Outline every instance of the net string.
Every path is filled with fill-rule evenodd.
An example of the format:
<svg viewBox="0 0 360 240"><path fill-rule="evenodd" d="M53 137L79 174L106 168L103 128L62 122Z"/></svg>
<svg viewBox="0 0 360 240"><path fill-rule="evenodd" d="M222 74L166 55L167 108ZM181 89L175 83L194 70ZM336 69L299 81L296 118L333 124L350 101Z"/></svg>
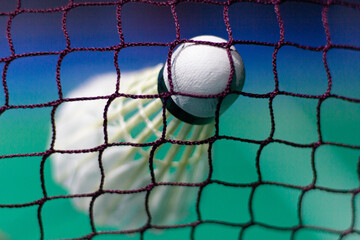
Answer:
<svg viewBox="0 0 360 240"><path fill-rule="evenodd" d="M41 186L44 197L35 201L21 204L0 204L0 208L19 208L33 206L38 206L37 216L39 225L41 239L44 239L44 229L42 217L42 209L44 204L50 200L86 197L92 197L89 209L89 218L92 232L77 239L90 239L97 235L110 234L140 233L143 240L145 231L152 228L159 229L180 228L191 227L191 239L195 239L195 230L197 226L206 223L215 223L239 228L239 239L244 239L244 232L250 227L256 225L270 229L292 231L291 239L295 238L297 232L301 229L306 228L339 234L341 239L354 232L360 234L359 230L355 229L356 212L355 203L355 198L360 191L360 187L348 190L336 190L316 185L317 177L317 172L315 168L315 152L320 146L327 145L343 147L351 149L360 149L360 146L333 142L323 140L321 129L321 119L320 110L324 101L330 98L356 103L360 103L360 99L343 96L331 93L332 85L332 79L327 60L327 54L330 49L344 49L360 51L360 46L335 44L331 43L331 36L328 23L328 10L330 6L340 6L360 10L360 4L337 0L322 1L318 0L299 0L293 2L303 2L315 4L322 6L321 18L326 37L326 42L324 46L314 47L286 41L284 25L281 15L280 6L285 1L277 0L268 1L264 0L232 1L220 2L209 0L195 0L203 4L209 4L223 8L223 19L228 35L227 50L232 45L254 45L274 47L272 59L275 89L271 92L263 94L258 94L227 90L216 96L220 98L220 102L217 107L215 126L215 135L205 140L192 142L166 139L166 125L165 109L163 106L163 133L161 138L151 143L133 143L129 142L109 143L107 131L107 109L116 98L123 97L138 99L147 98L169 98L172 94L189 95L171 90L170 92L156 95L137 95L120 93L121 72L119 67L118 58L121 49L138 46L157 46L169 48L168 59L168 65L169 79L171 79L170 61L173 50L181 43L191 42L191 40L181 38L179 21L176 9L178 3L191 1L175 1L162 2L142 0L136 2L170 8L174 21L176 32L176 39L171 43L145 42L127 43L122 28L121 12L124 5L134 1L96 2L76 3L70 0L66 6L49 9L30 9L22 8L21 0L18 0L16 10L9 12L0 12L0 16L8 17L6 29L6 35L11 56L0 58L0 63L4 63L2 75L2 80L5 102L0 108L0 117L5 111L16 109L52 108L51 115L52 139L50 148L43 152L4 155L0 155L0 160L9 158L38 156L42 157L40 169ZM114 64L117 74L116 90L113 94L105 96L68 98L64 98L62 88L60 72L63 59L69 54L80 51L114 52ZM55 114L60 104L67 102L98 100L103 99L108 101L103 114L104 144L90 149L72 150L54 150L54 143L56 139L56 133ZM24 105L11 105L9 101L9 90L7 84L7 73L9 65L18 58L51 55L59 56L56 68L56 78L58 93L58 99L47 103ZM67 153L74 154L93 152L99 152L98 162L101 175L101 181L98 191L92 193L55 196L48 196L45 183L44 167L50 156L55 153ZM321 95L298 94L280 90L277 69L277 56L280 49L285 46L291 46L301 49L318 52L322 52L322 58L327 77L328 85L326 92ZM224 135L219 135L219 110L222 99L229 94L236 94L246 97L268 99L270 112L271 130L269 137L264 140L256 140ZM178 183L156 182L153 163L155 150L165 143L188 145L209 144L208 155L208 160L210 168L208 177L204 182L196 184L188 183ZM105 149L112 146L124 146L126 145L136 147L152 147L149 159L149 168L151 175L152 183L142 188L134 190L109 190L103 189L105 176L101 158ZM67 15L72 9L91 6L116 6L117 28L119 39L119 45L104 47L72 47L67 28ZM24 13L35 13L40 14L62 12L62 29L66 42L66 48L61 51L33 52L17 54L11 34L12 23L14 18ZM280 143L299 148L311 148L311 165L314 178L309 186L300 186L263 180L260 168L260 156L264 148L271 143ZM275 119L273 105L274 98L281 95L301 98L318 99L316 110L318 141L308 144L301 144L274 138L275 128ZM148 218L147 222L143 227L131 230L98 232L94 223L93 208L96 198L104 194L132 194L146 191L146 202L145 206ZM259 148L256 155L256 167L258 179L256 182L244 184L226 182L212 179L213 170L212 155L213 144L220 139L258 144ZM151 224L151 215L148 202L151 191L155 186L176 186L199 187L196 203L197 221L185 224L159 226ZM229 10L232 5L242 2L250 2L255 4L272 5L278 21L280 32L280 40L275 43L257 41L237 40L233 38L229 17ZM302 216L302 202L305 194L309 191L315 189L335 193L346 193L351 194L351 227L344 231L322 227L305 225ZM250 214L250 221L243 224L237 224L223 221L211 220L203 220L200 208L203 189L208 185L214 183L238 188L245 187L252 187L248 207ZM255 220L253 202L254 194L257 188L264 184L302 190L297 204L298 214L298 225L290 227L281 227L262 223ZM360 182L360 160L359 158L358 176ZM233 75L234 68L231 63L231 71ZM212 45L219 44L206 43ZM206 97L214 97L210 95Z"/></svg>

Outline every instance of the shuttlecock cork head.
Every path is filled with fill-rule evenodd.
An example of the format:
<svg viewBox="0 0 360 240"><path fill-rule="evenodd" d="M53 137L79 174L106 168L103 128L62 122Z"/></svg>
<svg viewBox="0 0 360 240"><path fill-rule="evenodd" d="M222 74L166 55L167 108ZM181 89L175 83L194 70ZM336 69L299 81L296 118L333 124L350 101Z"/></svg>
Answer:
<svg viewBox="0 0 360 240"><path fill-rule="evenodd" d="M185 122L193 124L205 124L214 120L217 106L219 99L214 97L206 98L197 96L217 95L223 92L227 87L231 73L231 65L226 48L224 47L198 43L183 43L173 53L171 59L171 79L174 92L196 95L194 96L187 96L175 94L170 97L167 101L166 108L176 117ZM230 90L236 90L241 91L244 84L245 76L245 71L243 62L241 57L233 45L230 50L234 68L234 74L230 86ZM167 92L171 89L167 71L168 67L167 62L159 74L158 87L159 93ZM193 38L191 40L198 41L220 43L226 42L226 40L215 36L204 35ZM221 104L220 113L224 112L236 99L238 95L232 94L227 96Z"/></svg>

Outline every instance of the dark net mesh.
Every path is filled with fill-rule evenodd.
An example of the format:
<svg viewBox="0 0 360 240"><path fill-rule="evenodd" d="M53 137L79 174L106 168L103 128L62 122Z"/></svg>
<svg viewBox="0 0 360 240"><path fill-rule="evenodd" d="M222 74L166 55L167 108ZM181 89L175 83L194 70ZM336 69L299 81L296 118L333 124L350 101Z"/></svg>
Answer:
<svg viewBox="0 0 360 240"><path fill-rule="evenodd" d="M259 41L246 41L233 38L232 26L229 21L229 9L246 1L226 1L196 0L197 3L217 7L223 11L223 19L228 35L228 44L224 47L249 45L258 46L263 46L273 49L272 59L274 87L273 91L263 94L258 94L226 90L217 96L221 99L229 94L236 94L248 98L268 99L271 127L270 135L265 140L258 140L222 135L219 130L219 105L215 122L215 134L206 140L191 142L167 139L165 135L167 123L163 110L163 136L153 142L140 144L131 142L109 143L107 128L106 107L103 114L104 120L103 124L104 144L91 149L84 149L73 151L60 151L54 148L54 142L56 138L56 127L55 114L59 106L66 102L86 101L98 99L104 99L108 100L107 108L114 99L121 97L136 98L167 98L173 94L182 94L174 92L170 92L152 96L130 95L122 93L119 88L121 77L118 61L118 55L123 49L136 46L147 47L169 47L169 57L178 44L190 41L181 37L177 9L178 5L184 1L171 1L165 2L141 0L136 2L147 6L169 8L171 12L176 30L176 39L169 43L153 42L144 42L128 43L122 29L122 8L131 1L76 2L71 0L59 7L44 9L30 9L22 7L22 1L18 0L15 10L3 11L0 4L0 16L7 18L5 31L0 34L6 34L10 55L0 58L0 64L3 64L2 77L2 82L4 97L4 103L0 108L0 117L4 117L6 112L16 109L33 109L46 108L51 109L52 140L49 149L43 152L0 155L0 160L17 158L36 157L43 157L40 166L41 187L43 196L35 201L18 204L6 204L0 203L0 208L5 209L36 207L38 224L40 231L40 239L46 239L43 215L43 206L48 202L59 199L90 197L89 218L91 229L90 233L75 239L94 239L101 235L123 235L129 233L138 233L143 240L145 233L151 229L168 229L191 228L189 239L196 239L196 229L202 225L213 224L230 227L238 230L237 239L245 239L247 229L256 226L272 230L288 232L291 239L295 239L300 230L309 229L322 232L333 233L340 239L352 234L360 234L360 230L355 228L359 218L356 206L356 197L360 191L360 187L336 190L317 185L317 170L315 166L315 154L320 147L325 145L360 150L360 145L324 141L321 123L323 103L329 99L335 99L360 105L360 99L339 95L332 93L332 77L327 58L330 49L343 49L360 52L360 46L333 44L328 24L328 11L330 7L341 7L360 11L360 4L339 0L333 0L323 1L319 0L293 1L304 2L321 7L321 19L326 38L326 44L318 47L308 46L285 40L285 30L280 7L285 1L277 0L248 0L247 3L272 7L276 15L280 32L280 39L274 43ZM64 98L61 73L62 62L69 53L86 51L109 52L114 54L114 65L118 75L116 92L110 95L94 97ZM9 66L20 59L47 55L57 56L56 73L56 79L58 99L54 101L39 104L19 105L13 105L9 100L12 93L8 88L7 75ZM44 166L53 154L62 154L69 153L74 154L99 152L99 166L101 174L101 181L98 191L86 194L49 196L45 181ZM208 156L210 167L209 174L205 181L196 184L186 183L175 183L157 182L154 174L153 163L154 154L157 148L166 143L186 145L197 144L209 144ZM280 90L279 86L277 61L278 51L285 46L289 46L308 51L322 53L322 60L327 76L327 90L319 95L310 95L294 93ZM149 159L149 165L152 183L140 189L132 190L109 190L103 189L105 177L101 162L102 153L110 146L130 145L134 147L152 147ZM68 32L67 18L70 12L78 8L95 7L116 6L117 29L119 37L118 44L105 47L73 47L71 38ZM62 30L66 40L66 48L60 51L54 51L23 53L19 53L13 43L12 30L13 20L26 13L42 14L47 13L60 13ZM263 180L260 164L260 157L265 147L273 143L280 143L291 147L311 150L312 183L305 186L274 182ZM140 192L146 193L145 207L148 217L146 224L139 228L130 230L106 231L99 231L96 226L92 211L97 198L104 194L134 194ZM273 104L275 97L286 96L298 99L312 99L317 101L316 114L317 141L307 144L301 144L274 137L276 126ZM149 196L155 187L163 185L175 185L187 187L199 186L196 202L196 221L184 224L160 226L152 224L152 216L148 204ZM257 175L257 180L251 183L243 184L222 181L213 179L212 175L214 170L212 155L213 144L221 140L248 143L259 145L255 158ZM315 226L304 223L302 213L304 196L309 192L315 190L329 192L333 194L347 194L351 196L351 218L349 227L342 230L325 227ZM242 223L203 219L200 207L204 189L211 184L217 184L235 189L251 188L247 206L250 217L249 221ZM254 211L254 195L258 188L265 186L275 186L290 190L295 189L300 192L297 200L297 224L287 227L257 221ZM358 179L360 174L358 169Z"/></svg>

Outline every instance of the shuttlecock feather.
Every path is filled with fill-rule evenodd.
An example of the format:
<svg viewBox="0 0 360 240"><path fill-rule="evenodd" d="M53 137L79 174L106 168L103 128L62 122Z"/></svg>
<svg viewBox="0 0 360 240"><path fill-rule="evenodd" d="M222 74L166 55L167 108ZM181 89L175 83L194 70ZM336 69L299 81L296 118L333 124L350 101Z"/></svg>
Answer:
<svg viewBox="0 0 360 240"><path fill-rule="evenodd" d="M152 138L160 138L162 133L159 127L162 125L162 103L160 99L151 99L141 100L120 97L111 104L108 111L108 124L109 142L124 142L137 143L146 142ZM102 114L106 104L106 100L92 100L90 101L70 102L64 105L57 114L56 121L56 139L54 147L57 150L76 150L93 148L104 144L103 123ZM114 146L105 150L101 159L105 176L104 189L114 189L131 190L141 188L151 183L148 164L150 149L145 150L139 147L125 146ZM100 173L98 161L98 152L77 154L55 154L52 158L55 180L63 185L71 194L90 193L98 190L100 182ZM94 218L97 224L103 225L116 226L122 229L130 229L139 227L146 222L145 197L141 192L134 194L105 194L97 199L94 205ZM183 153L182 161L172 161L180 151L181 145L175 145L169 149L169 154L163 159L154 159L156 181L161 182L175 182L198 183L204 180L207 173L207 145L187 146ZM189 187L168 186L153 190L150 209L154 223L159 224L174 222L186 216L186 208L182 202L186 203L187 191L194 191ZM128 94L157 94L157 88L140 89L142 81L146 81L148 85L156 86L157 76L162 66L159 65L134 74L126 75L121 79L121 89ZM213 124L192 126L172 117L168 125L168 137L173 139L195 141L210 137L213 129ZM106 74L95 78L70 94L69 98L78 97L79 93L85 96L89 96L99 89L114 89L116 81L116 74ZM75 205L79 210L89 211L90 198L74 198ZM146 126L135 137L130 133L139 126L137 124L146 122ZM169 173L170 167L175 167L177 171ZM123 119L128 113L132 114L128 120ZM135 155L140 153L141 157L135 160ZM151 120L148 115L155 115ZM133 113L134 107L137 112ZM109 94L104 92L99 94ZM178 198L183 200L179 202Z"/></svg>

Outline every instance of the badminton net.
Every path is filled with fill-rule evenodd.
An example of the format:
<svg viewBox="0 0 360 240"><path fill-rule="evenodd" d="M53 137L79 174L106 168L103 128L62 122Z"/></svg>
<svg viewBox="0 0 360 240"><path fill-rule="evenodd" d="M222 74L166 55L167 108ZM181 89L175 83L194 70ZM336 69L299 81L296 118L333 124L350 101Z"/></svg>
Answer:
<svg viewBox="0 0 360 240"><path fill-rule="evenodd" d="M332 93L332 75L327 59L329 51L336 49L342 49L356 52L360 52L360 46L332 43L328 20L328 13L330 8L342 7L360 12L360 4L341 0L325 1L316 0L292 1L303 2L321 7L321 19L327 42L321 46L315 47L287 41L285 37L286 31L280 6L286 1L276 0L247 0L248 3L272 7L278 23L280 38L275 42L254 41L244 40L234 38L233 27L229 19L229 12L232 7L243 4L242 0L227 1L195 0L198 4L209 5L222 9L223 13L223 19L228 35L228 43L237 47L246 46L263 46L273 49L272 60L274 88L271 92L260 94L236 91L224 92L218 96L222 98L229 94L235 94L247 98L267 100L270 116L271 133L266 139L260 140L235 136L222 135L219 129L220 119L218 113L215 119L215 134L208 139L192 144L209 144L209 160L210 168L207 179L200 183L195 184L199 189L196 201L196 221L183 224L160 226L152 224L147 201L145 205L148 215L148 222L140 228L129 230L97 230L91 207L88 212L91 231L85 235L72 239L95 239L100 235L123 235L131 233L138 233L144 240L146 232L152 229L173 229L186 228L190 229L189 239L197 239L196 232L201 225L214 224L230 227L238 231L238 239L243 239L250 228L257 227L290 233L290 239L295 239L299 232L306 229L335 234L340 240L353 233L360 237L360 229L356 227L359 216L359 212L356 206L356 199L359 195L360 186L352 189L331 189L317 185L316 153L321 146L335 146L347 149L360 150L360 145L324 141L321 122L323 104L330 99L334 99L354 104L360 104L360 99ZM126 41L126 35L122 28L122 8L132 1L122 1L78 2L71 0L58 7L43 9L32 9L23 7L23 0L18 0L15 9L8 11L3 11L0 4L0 17L6 18L6 25L1 34L6 34L7 43L10 54L0 58L0 63L2 67L2 80L3 104L0 108L0 118L4 118L7 112L19 109L39 109L44 108L51 109L51 119L52 145L45 151L41 152L19 153L0 155L0 160L18 158L41 157L42 161L39 169L43 197L34 201L18 204L0 203L0 209L15 209L37 207L37 221L41 239L46 239L46 231L43 218L43 206L49 202L60 199L90 197L93 203L100 196L109 192L117 194L134 194L142 192L148 196L155 187L161 185L170 186L194 187L184 183L175 183L157 182L153 176L152 183L143 188L129 191L111 190L103 190L100 185L98 191L86 194L49 196L45 181L45 163L49 161L52 155L60 152L52 147L56 137L55 131L56 127L55 114L61 104L67 102L86 101L100 99L112 100L119 97L138 98L144 98L149 96L129 95L117 91L111 95L94 97L87 97L72 99L66 98L63 94L61 70L63 60L69 55L75 52L106 52L114 54L114 64L120 82L121 72L117 59L122 50L136 46L141 47L165 47L169 49L169 55L180 44L190 41L181 37L181 26L178 19L177 10L178 5L188 1L162 1L140 0L136 3L157 7L166 8L171 11L176 32L176 38L171 42L140 42L130 43ZM8 87L8 70L11 65L24 58L29 59L39 56L50 56L57 56L57 62L55 68L55 80L57 87L57 99L44 103L13 105L10 101L12 94ZM303 50L322 53L323 66L327 77L327 89L322 94L314 95L295 93L281 90L278 75L278 52L287 45ZM68 15L75 9L93 7L104 8L111 6L116 8L117 29L119 38L118 44L104 47L73 47L71 36L68 32ZM310 185L302 186L263 180L260 159L264 149L272 143L277 143L296 148L311 150L312 181ZM59 51L29 52L19 52L13 42L12 30L13 22L26 13L38 14L53 13L61 14L61 28L66 41L66 48ZM317 102L316 113L316 122L317 140L311 143L303 144L276 138L274 133L278 127L273 106L274 100L280 96L285 96L296 99L311 99ZM257 180L246 184L222 181L212 178L214 167L212 163L212 149L215 143L221 140L255 144L258 148L255 159L257 174ZM328 192L336 195L347 194L350 198L351 214L348 228L342 230L326 227L306 224L303 219L302 212L304 199L308 193L315 190L322 192ZM241 223L219 220L209 220L202 217L201 206L203 191L212 184L216 184L236 189L246 188L250 189L247 207L250 216L248 221ZM299 193L296 200L297 224L285 227L258 221L254 209L254 196L261 187L266 185L280 187L286 190L296 189ZM149 146L155 149L162 144L168 143L175 144L187 144L181 141L166 139L164 133L162 138L147 144L141 144L125 142L118 145L129 145L135 147ZM74 154L92 152L102 152L112 144L106 143L93 149L84 149L76 151L62 151L62 153L70 153ZM167 93L153 97L171 97ZM162 129L166 130L166 120ZM106 114L104 114L104 123L106 123ZM104 131L105 140L108 134Z"/></svg>

